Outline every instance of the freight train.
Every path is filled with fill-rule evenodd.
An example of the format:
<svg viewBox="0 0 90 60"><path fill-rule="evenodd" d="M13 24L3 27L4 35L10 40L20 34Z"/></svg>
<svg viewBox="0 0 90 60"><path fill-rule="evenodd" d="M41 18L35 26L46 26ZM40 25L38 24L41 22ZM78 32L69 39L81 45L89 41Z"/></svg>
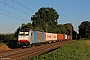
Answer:
<svg viewBox="0 0 90 60"><path fill-rule="evenodd" d="M49 43L56 42L66 40L70 40L71 38L71 36L69 35L56 33L49 33L37 31L33 31L28 29L23 29L19 31L18 38L17 46L22 47L27 46L25 47L29 47L34 44L37 44L46 43L44 44Z"/></svg>

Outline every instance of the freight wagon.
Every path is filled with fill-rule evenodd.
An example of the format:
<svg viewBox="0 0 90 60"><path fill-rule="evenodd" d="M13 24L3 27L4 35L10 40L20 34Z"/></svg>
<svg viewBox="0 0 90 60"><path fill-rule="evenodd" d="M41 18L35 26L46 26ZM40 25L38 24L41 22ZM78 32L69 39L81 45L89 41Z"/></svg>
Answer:
<svg viewBox="0 0 90 60"><path fill-rule="evenodd" d="M71 36L69 34L67 37L68 40L71 40Z"/></svg>
<svg viewBox="0 0 90 60"><path fill-rule="evenodd" d="M56 42L57 40L57 34L51 33L45 33L46 39L45 37L46 42L51 43L52 42Z"/></svg>
<svg viewBox="0 0 90 60"><path fill-rule="evenodd" d="M63 41L64 39L64 34L57 34L57 40L59 41Z"/></svg>
<svg viewBox="0 0 90 60"><path fill-rule="evenodd" d="M35 44L46 43L50 43L54 42L66 40L71 38L67 35L63 34L61 34L49 33L37 31L27 30L20 30L18 36L18 40L17 45L21 47L25 46L29 46Z"/></svg>

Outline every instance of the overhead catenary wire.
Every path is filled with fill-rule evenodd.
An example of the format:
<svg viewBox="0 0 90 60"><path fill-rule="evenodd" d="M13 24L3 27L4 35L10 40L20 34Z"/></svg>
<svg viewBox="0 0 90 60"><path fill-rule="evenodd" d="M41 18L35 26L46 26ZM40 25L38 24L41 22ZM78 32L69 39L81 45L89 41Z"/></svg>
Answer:
<svg viewBox="0 0 90 60"><path fill-rule="evenodd" d="M5 0L4 2L0 1L0 3L1 3L9 7L21 12L27 15L31 16L31 15L27 13L16 8L5 3Z"/></svg>
<svg viewBox="0 0 90 60"><path fill-rule="evenodd" d="M0 8L0 10L1 10L10 14L18 17L18 16L25 19L26 21L26 18L20 16L10 12Z"/></svg>
<svg viewBox="0 0 90 60"><path fill-rule="evenodd" d="M25 0L23 0L24 2L31 6L35 8L37 8L37 7L31 4Z"/></svg>
<svg viewBox="0 0 90 60"><path fill-rule="evenodd" d="M2 15L10 17L16 19L26 22L25 20L15 17L13 17L13 16L2 13L0 13Z"/></svg>
<svg viewBox="0 0 90 60"><path fill-rule="evenodd" d="M19 3L14 0L10 0L17 4L33 12L35 12L35 11L27 7L22 4Z"/></svg>

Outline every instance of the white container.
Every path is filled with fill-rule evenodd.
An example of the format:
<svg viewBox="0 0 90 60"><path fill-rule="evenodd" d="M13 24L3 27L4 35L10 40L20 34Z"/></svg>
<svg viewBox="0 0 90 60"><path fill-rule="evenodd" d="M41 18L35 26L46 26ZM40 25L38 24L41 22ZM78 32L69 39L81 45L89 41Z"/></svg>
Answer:
<svg viewBox="0 0 90 60"><path fill-rule="evenodd" d="M67 35L65 35L65 41L67 39Z"/></svg>
<svg viewBox="0 0 90 60"><path fill-rule="evenodd" d="M46 41L50 41L57 40L57 34L51 33L46 33Z"/></svg>
<svg viewBox="0 0 90 60"><path fill-rule="evenodd" d="M57 34L52 34L52 40L57 40Z"/></svg>
<svg viewBox="0 0 90 60"><path fill-rule="evenodd" d="M46 33L46 41L51 41L52 39L52 33Z"/></svg>

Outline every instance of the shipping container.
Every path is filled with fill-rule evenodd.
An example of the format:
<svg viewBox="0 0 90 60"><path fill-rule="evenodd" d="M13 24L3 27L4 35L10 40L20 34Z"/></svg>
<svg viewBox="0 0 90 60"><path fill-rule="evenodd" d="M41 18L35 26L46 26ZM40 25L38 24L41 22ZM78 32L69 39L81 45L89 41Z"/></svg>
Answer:
<svg viewBox="0 0 90 60"><path fill-rule="evenodd" d="M46 33L46 41L51 42L55 42L57 39L57 34L51 33Z"/></svg>
<svg viewBox="0 0 90 60"><path fill-rule="evenodd" d="M71 40L71 36L69 35L67 35L67 39L70 40Z"/></svg>
<svg viewBox="0 0 90 60"><path fill-rule="evenodd" d="M67 40L67 35L64 35L64 39Z"/></svg>
<svg viewBox="0 0 90 60"><path fill-rule="evenodd" d="M52 33L46 33L46 41L52 41Z"/></svg>
<svg viewBox="0 0 90 60"><path fill-rule="evenodd" d="M54 34L53 32L52 36L52 40L57 40L57 34Z"/></svg>
<svg viewBox="0 0 90 60"><path fill-rule="evenodd" d="M32 34L32 39L33 43L35 43L46 42L45 35L45 33L44 32L34 31Z"/></svg>
<svg viewBox="0 0 90 60"><path fill-rule="evenodd" d="M36 40L37 43L42 42L46 42L45 35L45 33L43 32L36 32L36 36L37 42Z"/></svg>
<svg viewBox="0 0 90 60"><path fill-rule="evenodd" d="M57 40L61 41L64 40L64 34L57 34Z"/></svg>

